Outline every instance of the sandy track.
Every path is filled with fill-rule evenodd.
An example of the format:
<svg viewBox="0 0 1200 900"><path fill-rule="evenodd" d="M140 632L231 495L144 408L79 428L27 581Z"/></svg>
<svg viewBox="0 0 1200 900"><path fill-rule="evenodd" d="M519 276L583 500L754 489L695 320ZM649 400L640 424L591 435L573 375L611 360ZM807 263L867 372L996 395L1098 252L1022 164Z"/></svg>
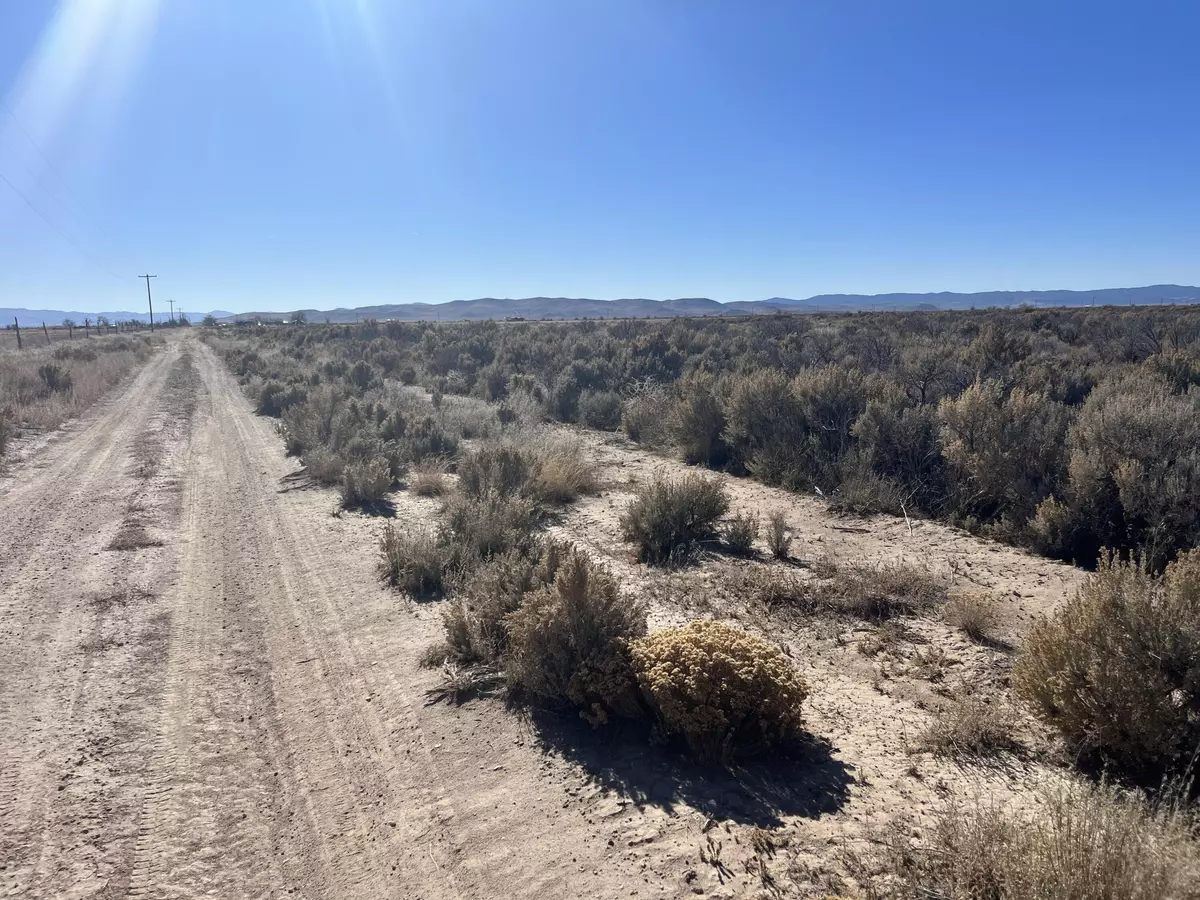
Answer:
<svg viewBox="0 0 1200 900"><path fill-rule="evenodd" d="M369 548L380 522L362 517L333 518L330 493L288 488L295 462L285 459L271 422L257 416L209 349L186 338L155 359L118 399L19 473L0 499L0 543L14 549L0 561L0 749L1 894L26 897L372 897L626 896L644 882L644 853L617 860L590 820L597 793L546 775L560 763L539 753L519 720L490 707L460 716L423 705L432 675L418 667L419 654L438 634L437 616L417 614L377 583ZM133 505L162 546L121 553L104 550ZM195 363L195 412L185 420L163 390L185 351ZM151 480L133 476L138 449L150 436L162 449L162 462Z"/></svg>

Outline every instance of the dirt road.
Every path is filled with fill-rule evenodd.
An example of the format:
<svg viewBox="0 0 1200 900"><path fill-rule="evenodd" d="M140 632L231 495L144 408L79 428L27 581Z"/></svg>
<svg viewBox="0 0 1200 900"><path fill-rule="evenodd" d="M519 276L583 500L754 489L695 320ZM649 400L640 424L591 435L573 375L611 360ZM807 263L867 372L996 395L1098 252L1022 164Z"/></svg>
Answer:
<svg viewBox="0 0 1200 900"><path fill-rule="evenodd" d="M295 463L285 458L271 422L257 416L208 348L184 338L155 358L121 394L100 407L0 485L0 895L25 897L300 897L304 898L622 896L645 885L646 853L615 859L589 820L601 789L564 786L551 770L565 765L534 750L522 723L497 708L451 713L422 705L431 676L416 661L439 629L435 615L416 613L377 584L370 549L378 521L333 517L330 493L288 488Z"/></svg>

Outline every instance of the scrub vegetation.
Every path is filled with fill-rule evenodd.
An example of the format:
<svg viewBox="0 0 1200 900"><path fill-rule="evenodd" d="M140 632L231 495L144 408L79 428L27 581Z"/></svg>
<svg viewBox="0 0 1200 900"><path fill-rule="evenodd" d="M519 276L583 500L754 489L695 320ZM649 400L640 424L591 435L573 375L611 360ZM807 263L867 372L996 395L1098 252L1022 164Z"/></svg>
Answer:
<svg viewBox="0 0 1200 900"><path fill-rule="evenodd" d="M814 708L830 734L890 703L912 762L887 777L924 786L924 767L939 767L930 814L918 825L901 821L818 879L830 897L1193 897L1197 863L1191 782L1198 745L1200 618L1200 310L1157 308L1005 311L564 323L377 323L220 329L207 335L314 482L340 486L344 504L373 512L405 488L424 519L384 524L377 551L381 579L414 601L436 600L441 638L423 660L441 675L429 701L502 695L510 705L678 749L721 779L758 760L803 757L823 739L808 731ZM1003 581L939 563L917 526L1039 569L1057 567L1032 553L1077 562L1091 571L1030 616L1016 609ZM899 533L915 551L806 543L796 495L844 534ZM806 868L759 828L750 840L765 896L783 896L776 851L794 880ZM1014 804L955 794L944 781L951 766L1007 779ZM594 742L602 770L619 766L617 737ZM835 711L830 698L864 676L872 687ZM698 858L723 874L722 844L710 835ZM1038 776L1017 784L1022 766Z"/></svg>

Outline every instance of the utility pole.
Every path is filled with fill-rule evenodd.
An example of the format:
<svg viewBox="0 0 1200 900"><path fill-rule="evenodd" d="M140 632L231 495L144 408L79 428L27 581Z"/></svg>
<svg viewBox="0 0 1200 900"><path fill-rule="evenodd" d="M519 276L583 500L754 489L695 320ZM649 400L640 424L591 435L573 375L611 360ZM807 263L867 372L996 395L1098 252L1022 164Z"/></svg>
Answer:
<svg viewBox="0 0 1200 900"><path fill-rule="evenodd" d="M150 279L158 277L159 276L147 274L138 277L146 279L148 297L148 301L150 321L150 330L154 332L154 326L152 300L150 283Z"/></svg>
<svg viewBox="0 0 1200 900"><path fill-rule="evenodd" d="M173 306L173 299L169 299L168 302L170 306L170 320L174 325Z"/></svg>

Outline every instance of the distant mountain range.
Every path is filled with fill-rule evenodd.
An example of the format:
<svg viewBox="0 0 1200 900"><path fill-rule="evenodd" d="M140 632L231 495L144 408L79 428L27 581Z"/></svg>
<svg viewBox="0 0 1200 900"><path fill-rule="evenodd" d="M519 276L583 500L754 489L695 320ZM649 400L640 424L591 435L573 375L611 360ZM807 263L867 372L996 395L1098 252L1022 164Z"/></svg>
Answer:
<svg viewBox="0 0 1200 900"><path fill-rule="evenodd" d="M657 301L643 298L608 300L539 297L520 299L483 298L436 304L398 304L326 310L300 310L309 322L347 323L365 319L419 321L501 320L505 319L660 318L687 316L753 315L780 312L846 312L862 310L887 310L891 311L1031 306L1050 307L1180 303L1200 303L1200 287L1157 285L1136 288L1113 288L1090 291L1002 291L975 293L902 293L871 295L820 295L800 300L776 297L765 300L721 303L707 298L683 298ZM229 320L280 320L291 316L283 313L244 313Z"/></svg>
<svg viewBox="0 0 1200 900"><path fill-rule="evenodd" d="M1146 287L1100 289L1091 291L998 291L975 293L899 293L872 295L834 294L798 299L775 297L761 301L718 302L704 297L657 300L638 298L610 300L538 297L521 299L484 298L436 304L409 303L325 310L310 309L300 310L309 322L349 323L365 319L419 321L445 321L522 319L645 318L769 314L779 312L848 312L864 310L897 311L1033 306L1038 307L1078 307L1096 305L1200 304L1200 287L1155 284ZM127 312L91 313L0 308L0 323L9 323L15 316L23 327L60 324L66 318L81 324L84 318L107 317L110 321L129 320L147 321L147 314ZM210 313L221 322L289 320L296 313L258 312L235 314L218 310ZM191 313L192 322L198 323L205 313ZM165 318L156 312L156 321Z"/></svg>

